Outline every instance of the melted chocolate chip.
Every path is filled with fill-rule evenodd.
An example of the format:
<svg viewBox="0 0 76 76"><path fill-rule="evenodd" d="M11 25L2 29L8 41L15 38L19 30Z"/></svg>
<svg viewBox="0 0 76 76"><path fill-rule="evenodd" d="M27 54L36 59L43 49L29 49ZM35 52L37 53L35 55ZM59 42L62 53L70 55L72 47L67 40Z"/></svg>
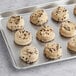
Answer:
<svg viewBox="0 0 76 76"><path fill-rule="evenodd" d="M8 23L13 23L11 21Z"/></svg>
<svg viewBox="0 0 76 76"><path fill-rule="evenodd" d="M56 50L54 48L50 48L51 53L52 52Z"/></svg>
<svg viewBox="0 0 76 76"><path fill-rule="evenodd" d="M28 60L28 58L25 59Z"/></svg>
<svg viewBox="0 0 76 76"><path fill-rule="evenodd" d="M33 52L28 52L29 54L33 54Z"/></svg>
<svg viewBox="0 0 76 76"><path fill-rule="evenodd" d="M68 31L70 31L70 27L63 27Z"/></svg>
<svg viewBox="0 0 76 76"><path fill-rule="evenodd" d="M24 56L21 57L24 58Z"/></svg>
<svg viewBox="0 0 76 76"><path fill-rule="evenodd" d="M66 10L66 9L62 11L64 12L68 11Z"/></svg>
<svg viewBox="0 0 76 76"><path fill-rule="evenodd" d="M68 23L71 23L69 20Z"/></svg>
<svg viewBox="0 0 76 76"><path fill-rule="evenodd" d="M15 18L15 16L10 17L13 18Z"/></svg>

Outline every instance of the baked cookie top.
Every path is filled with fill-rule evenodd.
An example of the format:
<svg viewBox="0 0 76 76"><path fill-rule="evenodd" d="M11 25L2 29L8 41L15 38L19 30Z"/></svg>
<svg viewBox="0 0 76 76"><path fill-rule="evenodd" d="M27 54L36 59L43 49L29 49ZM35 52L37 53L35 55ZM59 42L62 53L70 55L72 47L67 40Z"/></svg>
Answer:
<svg viewBox="0 0 76 76"><path fill-rule="evenodd" d="M7 26L9 30L13 31L17 30L25 28L24 27L24 21L23 17L19 16L11 16L8 21Z"/></svg>
<svg viewBox="0 0 76 76"><path fill-rule="evenodd" d="M39 27L41 28L37 31L36 36L38 39L44 42L47 42L53 40L55 38L55 34L52 27L45 25L41 27Z"/></svg>
<svg viewBox="0 0 76 76"><path fill-rule="evenodd" d="M52 43L48 43L45 45L44 52L45 57L49 59L57 59L61 57L62 55L62 46L61 48L60 44L54 42Z"/></svg>
<svg viewBox="0 0 76 76"><path fill-rule="evenodd" d="M76 24L70 21L65 21L61 23L61 29L65 31L70 32L76 31Z"/></svg>
<svg viewBox="0 0 76 76"><path fill-rule="evenodd" d="M72 37L69 41L69 43L71 46L75 46L76 48L76 36Z"/></svg>
<svg viewBox="0 0 76 76"><path fill-rule="evenodd" d="M32 34L30 32L23 29L24 30L20 30L16 31L15 36L15 43L18 45L27 45L31 43L32 41Z"/></svg>
<svg viewBox="0 0 76 76"><path fill-rule="evenodd" d="M25 47L21 49L20 54L20 58L27 63L32 63L37 61L38 60L39 52L37 48L33 46L25 46Z"/></svg>
<svg viewBox="0 0 76 76"><path fill-rule="evenodd" d="M46 12L42 9L38 9L34 11L33 12L30 17L30 22L36 25L41 25L45 24L48 20L48 17Z"/></svg>
<svg viewBox="0 0 76 76"><path fill-rule="evenodd" d="M53 28L49 26L42 26L39 30L40 35L45 36L43 35L47 35L47 36L51 34L53 32Z"/></svg>
<svg viewBox="0 0 76 76"><path fill-rule="evenodd" d="M29 38L31 36L32 36L30 32L23 30L19 30L14 34L20 39L21 39L25 40Z"/></svg>
<svg viewBox="0 0 76 76"><path fill-rule="evenodd" d="M49 50L51 53L58 52L58 50L62 48L60 45L61 44L53 43L48 43L45 45L45 49Z"/></svg>
<svg viewBox="0 0 76 76"><path fill-rule="evenodd" d="M67 20L69 18L69 14L68 10L64 7L63 6L59 6L53 10L52 13L52 18L56 21L61 21L59 22Z"/></svg>
<svg viewBox="0 0 76 76"><path fill-rule="evenodd" d="M21 18L22 19L24 18L20 16L11 16L9 20L10 23L13 23L18 24Z"/></svg>

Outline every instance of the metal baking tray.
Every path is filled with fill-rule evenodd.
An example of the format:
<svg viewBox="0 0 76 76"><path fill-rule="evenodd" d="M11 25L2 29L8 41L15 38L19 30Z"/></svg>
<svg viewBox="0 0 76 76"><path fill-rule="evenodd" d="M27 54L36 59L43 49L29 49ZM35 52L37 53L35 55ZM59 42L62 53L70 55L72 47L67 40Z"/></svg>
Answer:
<svg viewBox="0 0 76 76"><path fill-rule="evenodd" d="M5 42L8 49L9 50L5 52L8 52L9 51L11 59L15 68L18 69L25 69L33 67L42 65L52 63L66 60L76 58L76 54L72 54L68 51L67 46L67 41L69 40L68 38L64 38L60 36L59 31L59 24L53 21L52 21L51 17L51 13L54 8L55 7L61 4L62 5L68 9L69 10L70 18L74 23L76 20L76 18L73 14L74 3L76 3L76 1L74 0L60 0L62 1L57 1L44 4L35 6L27 7L28 8L18 9L13 11L3 12L5 13L0 13L0 24L1 32ZM56 35L54 42L55 41L61 44L63 50L63 54L61 58L57 60L49 60L44 57L43 52L44 47L45 43L43 43L37 40L35 34L36 36L36 33L39 27L32 25L29 20L30 15L33 10L37 8L41 8L45 9L48 15L49 19L47 24L53 27ZM9 31L6 27L7 21L9 16L10 16L12 15L22 15L20 16L24 17L25 23L25 29L31 32L33 36L33 39L32 44L37 47L40 53L39 58L39 59L36 63L32 64L28 64L24 63L21 59L20 61L19 55L20 49L24 47L23 46L19 46L14 43L14 33L16 32L13 32Z"/></svg>

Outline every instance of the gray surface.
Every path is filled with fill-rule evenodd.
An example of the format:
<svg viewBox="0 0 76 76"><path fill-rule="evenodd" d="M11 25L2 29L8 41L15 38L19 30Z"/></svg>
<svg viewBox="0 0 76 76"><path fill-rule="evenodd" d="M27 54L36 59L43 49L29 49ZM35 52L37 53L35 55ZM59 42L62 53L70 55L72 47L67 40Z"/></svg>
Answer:
<svg viewBox="0 0 76 76"><path fill-rule="evenodd" d="M69 76L67 75L72 76L76 76L76 59L75 59L68 61L56 63L44 66L34 68L26 70L19 71L19 70L14 69L11 63L9 54L8 53L7 49L0 33L0 76L18 76L16 75L20 76L24 76L22 75L27 76L50 76L48 75L53 76ZM12 0L8 0L10 2L7 2L7 0L4 1L5 0L1 0L4 2L0 2L0 11L3 11L4 9L4 11L8 9L9 9L10 5L13 10L16 6L16 9L18 6L18 8L22 6L23 7L26 5L22 5L24 4L25 4L23 1L24 0L16 0L16 3L14 0L10 1ZM37 0L36 2L37 4L37 1L41 3L41 2ZM29 5L32 5L32 1L31 4ZM12 3L12 4L9 3L13 2ZM22 4L22 1L24 3ZM15 2L15 7L14 5ZM50 0L46 0L48 1ZM6 6L5 4L6 2ZM21 3L21 6L20 4Z"/></svg>

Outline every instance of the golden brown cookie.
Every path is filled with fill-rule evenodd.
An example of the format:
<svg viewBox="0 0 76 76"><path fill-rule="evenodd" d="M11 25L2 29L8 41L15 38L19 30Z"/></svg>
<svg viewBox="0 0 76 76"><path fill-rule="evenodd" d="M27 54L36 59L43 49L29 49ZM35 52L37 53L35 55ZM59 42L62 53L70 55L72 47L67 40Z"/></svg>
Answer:
<svg viewBox="0 0 76 76"><path fill-rule="evenodd" d="M47 43L45 46L44 50L44 54L46 58L51 59L57 59L61 57L62 55L62 49L60 45L61 44L55 43Z"/></svg>
<svg viewBox="0 0 76 76"><path fill-rule="evenodd" d="M46 12L42 9L38 9L36 10L31 14L30 18L30 22L35 25L39 25L40 26L44 24L48 21L48 17Z"/></svg>
<svg viewBox="0 0 76 76"><path fill-rule="evenodd" d="M66 8L62 6L59 6L57 7L53 10L51 15L53 20L58 21L56 22L61 22L67 20L69 18L69 14L67 9Z"/></svg>
<svg viewBox="0 0 76 76"><path fill-rule="evenodd" d="M32 41L32 36L30 32L28 31L22 30L18 30L15 34L15 43L19 45L27 45L31 43Z"/></svg>
<svg viewBox="0 0 76 76"><path fill-rule="evenodd" d="M23 29L24 27L24 21L23 17L19 16L11 16L8 21L7 26L8 29L12 31L19 30L19 29Z"/></svg>
<svg viewBox="0 0 76 76"><path fill-rule="evenodd" d="M55 34L53 28L49 26L45 25L41 27L39 27L41 28L37 31L36 36L37 39L43 42L48 42L54 40L55 36Z"/></svg>
<svg viewBox="0 0 76 76"><path fill-rule="evenodd" d="M75 36L69 40L67 46L68 49L73 52L76 52L76 36Z"/></svg>
<svg viewBox="0 0 76 76"><path fill-rule="evenodd" d="M32 63L36 62L38 60L39 56L39 52L37 48L33 46L25 46L25 47L21 49L20 53L20 57L24 62L29 64Z"/></svg>
<svg viewBox="0 0 76 76"><path fill-rule="evenodd" d="M65 37L72 37L76 35L76 24L71 21L65 21L60 24L61 25L60 28L60 34Z"/></svg>

